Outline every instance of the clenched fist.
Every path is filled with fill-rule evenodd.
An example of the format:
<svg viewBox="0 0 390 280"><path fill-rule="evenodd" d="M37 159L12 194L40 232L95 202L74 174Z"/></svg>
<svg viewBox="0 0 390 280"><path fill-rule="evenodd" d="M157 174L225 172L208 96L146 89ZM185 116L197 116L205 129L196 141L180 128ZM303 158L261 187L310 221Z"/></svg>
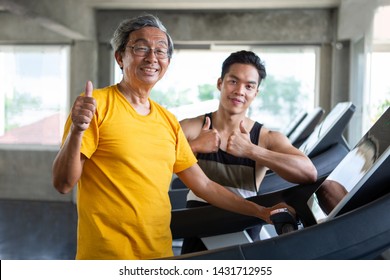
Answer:
<svg viewBox="0 0 390 280"><path fill-rule="evenodd" d="M96 109L96 100L92 96L93 86L91 81L86 82L85 94L82 96L78 96L73 105L71 111L71 117L73 124L74 128L80 132L84 131L88 128L93 117Z"/></svg>

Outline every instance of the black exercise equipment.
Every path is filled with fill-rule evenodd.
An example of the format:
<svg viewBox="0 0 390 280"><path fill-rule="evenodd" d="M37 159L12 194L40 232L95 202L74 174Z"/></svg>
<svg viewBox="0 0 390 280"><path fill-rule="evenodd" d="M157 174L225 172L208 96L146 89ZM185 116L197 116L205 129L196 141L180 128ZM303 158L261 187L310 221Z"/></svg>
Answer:
<svg viewBox="0 0 390 280"><path fill-rule="evenodd" d="M254 243L212 250L175 257L177 259L373 259L390 247L390 220L384 217L390 210L390 190L388 186L390 182L390 110L389 108L349 154L353 153L368 139L375 142L375 159L371 165L365 165L364 171L352 186L345 186L348 192L331 211L328 216L321 220L314 214L312 204L308 203L327 182L327 178L312 185L303 185L251 198L254 202L265 205L272 204L282 199L295 208L297 215L302 222L304 228ZM339 166L350 166L356 158L346 157ZM247 227L250 223L248 218L239 219L237 216L233 223L247 221ZM210 225L206 225L200 233L204 235ZM337 176L333 176L332 172L330 176L333 180L337 180ZM211 213L205 211L204 218ZM233 225L238 230L242 230L237 225ZM217 218L223 220L223 215Z"/></svg>
<svg viewBox="0 0 390 280"><path fill-rule="evenodd" d="M292 145L296 147L300 147L305 140L311 135L322 118L324 111L322 108L318 107L314 109L309 113L306 113L306 115L300 122L300 123L295 126L292 131L288 132L289 133L285 135L290 139Z"/></svg>

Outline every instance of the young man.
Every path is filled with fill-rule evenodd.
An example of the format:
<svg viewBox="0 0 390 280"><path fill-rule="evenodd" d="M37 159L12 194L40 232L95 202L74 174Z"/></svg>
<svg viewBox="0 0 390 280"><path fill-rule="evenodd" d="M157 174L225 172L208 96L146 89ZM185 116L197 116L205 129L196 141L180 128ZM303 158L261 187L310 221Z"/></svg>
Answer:
<svg viewBox="0 0 390 280"><path fill-rule="evenodd" d="M272 170L286 180L296 183L310 183L315 181L317 177L317 172L310 159L292 145L286 136L278 132L269 130L250 118L246 117L249 106L258 94L261 81L266 77L266 70L260 58L251 51L240 51L231 54L223 63L221 76L217 82L217 87L220 92L220 103L217 111L189 119L182 120L180 123L193 152L197 157L199 165L208 177L233 192L245 198L255 196L268 169ZM206 249L199 239L185 239L183 244L182 253L186 253ZM190 190L187 199L187 207L195 207L204 205L205 201ZM258 237L259 229L252 231L252 239Z"/></svg>
<svg viewBox="0 0 390 280"><path fill-rule="evenodd" d="M78 216L77 259L152 259L172 256L172 236L170 230L171 207L168 193L172 172L176 173L183 182L196 194L216 206L243 214L257 217L270 223L270 211L286 206L281 204L274 207L267 208L245 200L233 194L208 178L200 169L176 118L169 112L150 98L151 89L164 75L169 65L173 50L173 43L165 28L155 16L145 15L122 22L115 32L112 42L117 63L123 71L123 78L120 83L105 88L93 90L91 81L87 83L85 93L75 100L65 127L62 146L53 163L53 184L60 193L69 193L77 182L78 187L77 198Z"/></svg>

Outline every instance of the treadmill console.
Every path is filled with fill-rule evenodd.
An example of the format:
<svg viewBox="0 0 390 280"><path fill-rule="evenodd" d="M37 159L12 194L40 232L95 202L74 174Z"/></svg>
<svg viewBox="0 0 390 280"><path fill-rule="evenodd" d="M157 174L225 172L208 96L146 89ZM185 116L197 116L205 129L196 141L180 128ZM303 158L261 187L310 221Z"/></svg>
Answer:
<svg viewBox="0 0 390 280"><path fill-rule="evenodd" d="M315 129L303 144L299 148L302 152L311 158L312 157L322 152L331 146L335 144L340 142L340 138L355 111L355 106L350 102L343 102L337 104L325 118Z"/></svg>
<svg viewBox="0 0 390 280"><path fill-rule="evenodd" d="M357 208L372 201L389 192L388 187L390 176L390 107L371 128L348 154L344 158L331 173L310 198L307 203L317 223L323 222L341 214Z"/></svg>

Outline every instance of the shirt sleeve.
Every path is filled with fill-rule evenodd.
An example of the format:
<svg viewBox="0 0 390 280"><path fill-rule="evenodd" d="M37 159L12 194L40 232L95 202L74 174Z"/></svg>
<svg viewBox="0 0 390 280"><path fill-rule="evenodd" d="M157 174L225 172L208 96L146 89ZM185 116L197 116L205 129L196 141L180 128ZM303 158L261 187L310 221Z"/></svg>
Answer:
<svg viewBox="0 0 390 280"><path fill-rule="evenodd" d="M96 113L95 115L91 122L89 127L84 133L82 141L81 148L80 152L86 156L89 159L96 150L98 143L99 136L98 131L98 127L96 119ZM71 115L69 114L66 122L64 126L64 131L62 139L62 142L61 147L65 142L70 131L72 124Z"/></svg>
<svg viewBox="0 0 390 280"><path fill-rule="evenodd" d="M191 149L191 148L179 124L178 134L177 132L176 157L176 161L173 170L174 174L182 171L192 166L197 163L197 160Z"/></svg>

